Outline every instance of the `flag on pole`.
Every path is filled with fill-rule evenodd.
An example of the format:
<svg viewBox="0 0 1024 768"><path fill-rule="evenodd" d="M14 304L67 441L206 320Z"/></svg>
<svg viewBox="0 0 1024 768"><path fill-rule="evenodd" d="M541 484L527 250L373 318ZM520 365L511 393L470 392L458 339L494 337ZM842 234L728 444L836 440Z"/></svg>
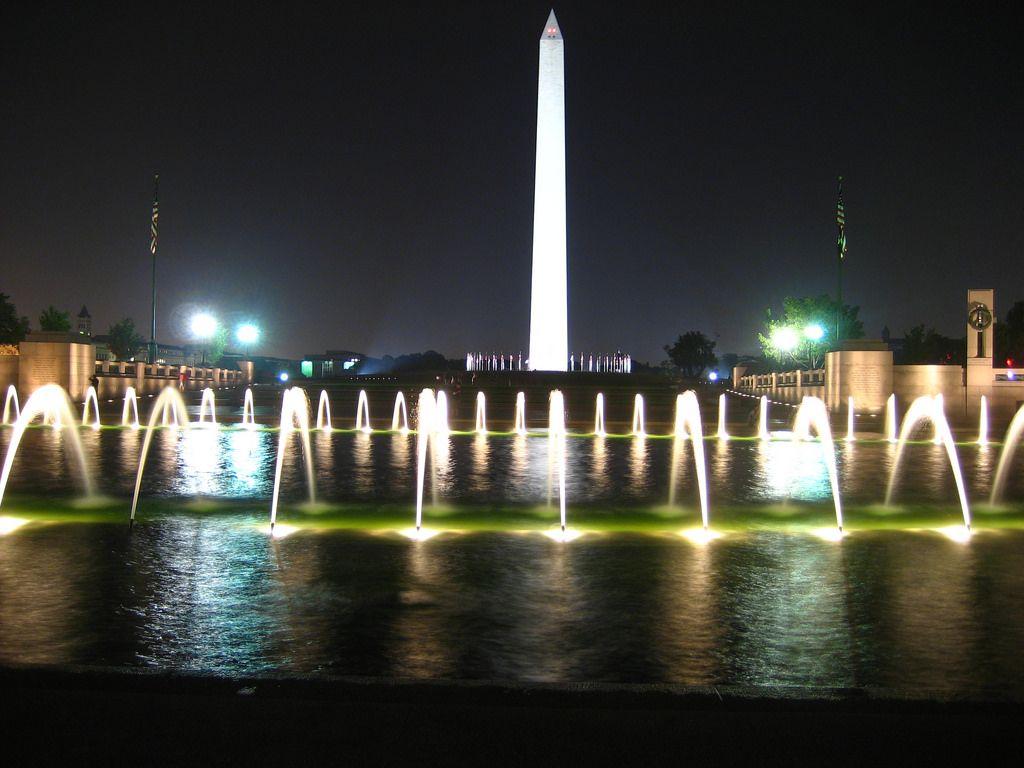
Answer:
<svg viewBox="0 0 1024 768"><path fill-rule="evenodd" d="M151 222L151 244L150 246L151 254L155 255L157 250L158 230L159 209L158 200L158 183L159 177L157 173L154 178L154 195Z"/></svg>
<svg viewBox="0 0 1024 768"><path fill-rule="evenodd" d="M847 245L845 231L845 217L844 206L842 196L842 178L840 175L836 215L836 219L838 230L838 237L837 244L838 256L840 260L844 259L847 252Z"/></svg>

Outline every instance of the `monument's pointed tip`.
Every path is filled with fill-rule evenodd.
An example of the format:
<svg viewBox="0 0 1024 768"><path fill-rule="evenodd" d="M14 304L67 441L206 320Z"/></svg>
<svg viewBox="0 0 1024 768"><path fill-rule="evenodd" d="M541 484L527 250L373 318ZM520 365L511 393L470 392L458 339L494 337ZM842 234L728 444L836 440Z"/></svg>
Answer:
<svg viewBox="0 0 1024 768"><path fill-rule="evenodd" d="M559 40L563 38L555 14L553 7L551 10L542 35L542 40L549 39L554 39Z"/></svg>

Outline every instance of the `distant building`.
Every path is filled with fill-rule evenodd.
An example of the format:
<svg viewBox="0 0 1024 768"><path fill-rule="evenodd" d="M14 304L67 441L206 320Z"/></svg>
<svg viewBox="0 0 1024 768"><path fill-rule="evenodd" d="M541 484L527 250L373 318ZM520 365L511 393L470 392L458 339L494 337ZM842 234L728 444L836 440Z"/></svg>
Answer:
<svg viewBox="0 0 1024 768"><path fill-rule="evenodd" d="M92 337L92 319L90 314L85 305L83 305L77 317L77 329L78 333Z"/></svg>
<svg viewBox="0 0 1024 768"><path fill-rule="evenodd" d="M343 350L328 350L323 354L306 355L303 359L301 365L301 372L304 377L318 379L350 375L358 373L362 363L366 358L366 354Z"/></svg>

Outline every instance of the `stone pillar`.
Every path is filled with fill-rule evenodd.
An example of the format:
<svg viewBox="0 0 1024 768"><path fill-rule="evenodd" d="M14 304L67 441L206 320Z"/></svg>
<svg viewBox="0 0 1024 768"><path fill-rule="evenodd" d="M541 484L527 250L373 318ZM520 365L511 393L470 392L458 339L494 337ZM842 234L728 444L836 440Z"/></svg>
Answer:
<svg viewBox="0 0 1024 768"><path fill-rule="evenodd" d="M18 388L22 396L26 398L33 392L46 384L55 383L65 388L73 399L83 399L95 372L95 346L88 337L76 333L50 332L33 332L19 345Z"/></svg>
<svg viewBox="0 0 1024 768"><path fill-rule="evenodd" d="M995 314L993 289L968 289L966 326L967 352L966 356L968 397L969 401L974 390L990 387L994 378L993 367Z"/></svg>
<svg viewBox="0 0 1024 768"><path fill-rule="evenodd" d="M841 409L846 407L848 397L854 397L857 411L883 412L889 395L893 392L893 354L885 343L879 340L858 339L844 342L840 350L827 353L825 364L825 398L829 409Z"/></svg>
<svg viewBox="0 0 1024 768"><path fill-rule="evenodd" d="M741 385L741 382L749 367L745 366L735 366L732 371L732 384L734 389L738 389Z"/></svg>

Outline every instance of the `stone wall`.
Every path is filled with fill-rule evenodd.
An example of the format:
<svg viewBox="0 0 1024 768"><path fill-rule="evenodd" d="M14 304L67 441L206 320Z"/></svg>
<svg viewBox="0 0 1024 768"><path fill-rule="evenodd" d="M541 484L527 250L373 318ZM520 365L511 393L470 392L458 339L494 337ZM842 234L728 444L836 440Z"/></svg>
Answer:
<svg viewBox="0 0 1024 768"><path fill-rule="evenodd" d="M33 332L19 345L18 386L20 395L25 398L44 385L54 383L66 387L72 399L83 399L95 367L95 346L88 337L79 334L63 333Z"/></svg>

